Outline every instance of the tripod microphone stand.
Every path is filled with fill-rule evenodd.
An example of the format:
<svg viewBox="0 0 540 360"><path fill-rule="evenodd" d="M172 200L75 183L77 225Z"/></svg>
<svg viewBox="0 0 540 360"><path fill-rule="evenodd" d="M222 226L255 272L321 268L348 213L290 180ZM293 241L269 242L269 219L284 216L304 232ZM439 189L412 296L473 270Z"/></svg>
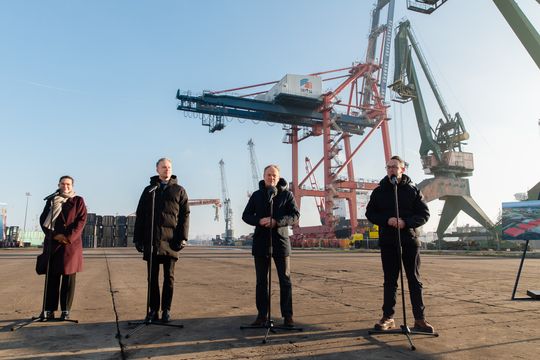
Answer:
<svg viewBox="0 0 540 360"><path fill-rule="evenodd" d="M41 312L39 316L34 316L30 319L25 322L17 324L10 328L12 332L33 323L40 322L69 322L78 323L78 320L63 318L46 318L46 304L48 288L48 283L50 271L50 265L53 252L53 244L54 220L51 224L51 236L49 239L45 238L45 241L48 241L47 246L48 250L43 294L42 307ZM46 197L44 200L49 200L59 193L58 191ZM57 250L60 246L62 245L58 245ZM51 209L52 207L52 200L51 202Z"/></svg>
<svg viewBox="0 0 540 360"><path fill-rule="evenodd" d="M303 328L296 327L280 326L276 326L273 321L271 317L271 309L272 287L272 258L273 254L272 231L272 227L269 228L268 249L268 256L267 254L268 264L267 270L268 288L267 300L268 306L266 320L265 325L246 325L240 326L240 329L255 329L259 328L266 329L265 335L263 341L261 342L266 345L269 332L276 333L276 329L282 330L293 331L303 331ZM270 222L273 218L273 197L277 194L277 190L274 187L269 199L270 207Z"/></svg>
<svg viewBox="0 0 540 360"><path fill-rule="evenodd" d="M400 220L397 187L398 182L396 177L392 176L391 180L393 187L395 202L395 206L396 218L398 222L396 229L397 231L397 241L398 254L400 265L399 271L401 290L401 296L403 316L403 325L400 325L400 329L382 330L369 330L367 334L402 334L406 336L412 351L416 350L411 338L411 335L424 335L438 337L438 333L430 333L422 331L412 330L408 327L407 322L405 303L403 272L402 247L401 246L401 237L399 225L399 218Z"/></svg>
<svg viewBox="0 0 540 360"><path fill-rule="evenodd" d="M150 316L151 309L150 306L150 302L152 283L152 275L154 251L154 223L155 201L155 192L159 185L155 185L148 190L148 193L151 193L152 200L151 203L151 219L150 242L150 252L148 262L147 261L148 266L147 289L146 316L144 320L140 321L132 322L128 322L129 325L138 325L128 333L125 337L126 339L131 337L131 336L145 327L151 325L169 326L170 327L183 328L184 326L180 324L173 324L161 322L155 322ZM159 267L159 262L157 266ZM159 292L159 286L158 289Z"/></svg>

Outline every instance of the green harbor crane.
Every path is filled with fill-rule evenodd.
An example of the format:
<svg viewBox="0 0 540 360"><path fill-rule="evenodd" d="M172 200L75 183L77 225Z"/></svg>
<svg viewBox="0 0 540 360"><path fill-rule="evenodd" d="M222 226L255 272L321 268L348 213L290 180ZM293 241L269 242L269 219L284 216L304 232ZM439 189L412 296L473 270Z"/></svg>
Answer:
<svg viewBox="0 0 540 360"><path fill-rule="evenodd" d="M443 99L425 58L411 29L409 21L403 21L398 27L395 39L395 64L394 83L389 86L397 95L394 100L400 102L412 101L421 138L420 153L423 168L425 173L434 177L422 181L419 186L428 202L437 199L443 200L444 204L437 230L438 239L442 239L445 231L458 214L462 210L491 232L495 226L471 196L469 182L465 177L471 176L474 169L473 154L462 150L463 142L470 137L458 112L452 117ZM414 51L443 115L433 131L429 121L412 56L412 51Z"/></svg>

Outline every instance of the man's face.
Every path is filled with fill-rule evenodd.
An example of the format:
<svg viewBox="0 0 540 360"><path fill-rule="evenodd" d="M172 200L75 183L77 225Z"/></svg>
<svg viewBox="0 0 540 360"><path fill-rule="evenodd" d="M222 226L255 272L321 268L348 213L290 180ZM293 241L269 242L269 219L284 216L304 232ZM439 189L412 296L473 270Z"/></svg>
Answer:
<svg viewBox="0 0 540 360"><path fill-rule="evenodd" d="M264 177L265 186L267 187L276 186L279 180L279 172L276 168L272 167L271 167L265 170Z"/></svg>
<svg viewBox="0 0 540 360"><path fill-rule="evenodd" d="M172 174L172 165L169 161L165 160L160 162L159 163L156 169L156 170L159 175L160 180L164 181L168 181L171 178Z"/></svg>
<svg viewBox="0 0 540 360"><path fill-rule="evenodd" d="M402 174L405 168L401 166L399 161L394 159L390 159L392 160L389 160L386 166L386 169L388 177L390 178L395 175L398 179L401 179Z"/></svg>
<svg viewBox="0 0 540 360"><path fill-rule="evenodd" d="M64 178L59 182L58 187L61 193L63 194L71 192L73 187L73 183L71 179L67 178Z"/></svg>

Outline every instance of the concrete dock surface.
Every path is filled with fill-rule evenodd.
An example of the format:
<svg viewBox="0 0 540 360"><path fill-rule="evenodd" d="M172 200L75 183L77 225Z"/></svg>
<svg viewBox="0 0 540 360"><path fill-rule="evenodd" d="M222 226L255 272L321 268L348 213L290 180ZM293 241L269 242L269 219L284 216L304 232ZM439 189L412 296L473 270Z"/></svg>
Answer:
<svg viewBox="0 0 540 360"><path fill-rule="evenodd" d="M265 329L240 329L241 325L251 323L255 317L255 272L250 249L189 247L183 250L175 271L175 290L172 308L173 324L183 324L184 328L154 325L144 326L130 337L125 337L134 327L129 321L143 320L145 314L147 289L145 264L134 248L85 249L85 270L77 275L76 293L71 316L80 323L56 322L35 322L14 331L13 326L38 315L42 306L44 277L35 274L35 259L40 250L16 249L0 249L0 359L141 359L145 358L166 359L534 359L540 354L540 300L510 300L519 264L520 258L423 254L421 270L427 319L441 336L435 337L419 335L411 336L417 351L411 351L406 336L402 334L369 335L368 331L381 316L383 278L379 253L295 250L292 257L294 318L302 332L277 330L269 335L267 344L262 344ZM527 258L524 265L516 297L527 298L526 289L540 289L540 259ZM279 311L279 284L274 270L272 306L276 326L282 323ZM414 320L406 291L407 321L411 327ZM399 292L395 323L403 324Z"/></svg>

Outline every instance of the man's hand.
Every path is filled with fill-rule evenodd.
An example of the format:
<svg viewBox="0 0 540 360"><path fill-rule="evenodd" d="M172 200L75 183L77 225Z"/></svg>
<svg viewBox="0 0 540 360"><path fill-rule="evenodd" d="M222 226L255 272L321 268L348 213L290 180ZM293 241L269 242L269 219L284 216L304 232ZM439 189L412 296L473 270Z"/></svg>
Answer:
<svg viewBox="0 0 540 360"><path fill-rule="evenodd" d="M138 252L142 253L144 251L144 247L142 243L135 243L135 246Z"/></svg>
<svg viewBox="0 0 540 360"><path fill-rule="evenodd" d="M262 218L259 220L259 224L264 227L271 228L276 227L277 223L276 220L273 219L269 217L264 217L266 218Z"/></svg>
<svg viewBox="0 0 540 360"><path fill-rule="evenodd" d="M187 241L186 240L182 240L180 244L180 250L181 250L187 245Z"/></svg>
<svg viewBox="0 0 540 360"><path fill-rule="evenodd" d="M400 218L399 219L395 217L390 217L387 222L389 226L401 229L404 229L406 226L406 224L404 220Z"/></svg>
<svg viewBox="0 0 540 360"><path fill-rule="evenodd" d="M61 234L57 234L52 238L55 240L64 245L66 245L70 244L70 242L68 238L65 235Z"/></svg>

